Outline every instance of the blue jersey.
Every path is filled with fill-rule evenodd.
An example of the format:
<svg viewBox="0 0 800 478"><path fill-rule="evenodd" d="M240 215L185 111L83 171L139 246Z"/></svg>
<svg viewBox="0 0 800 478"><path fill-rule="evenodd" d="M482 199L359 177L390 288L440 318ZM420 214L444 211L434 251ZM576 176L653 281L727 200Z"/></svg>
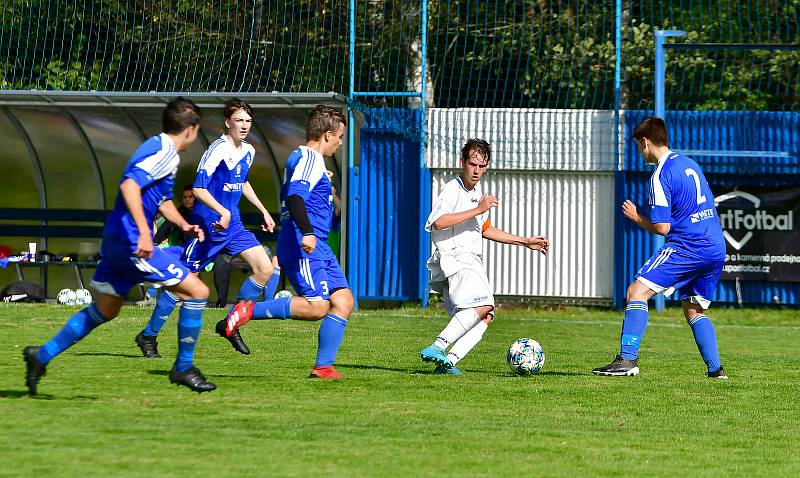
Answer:
<svg viewBox="0 0 800 478"><path fill-rule="evenodd" d="M172 192L180 159L172 141L166 134L162 133L145 141L136 151L125 167L120 184L129 178L134 180L141 187L142 205L147 224L152 225L159 207L164 201L172 198ZM103 240L106 245L113 245L117 248L127 248L131 251L135 250L139 235L139 231L129 211L121 194L117 195L114 207L105 224Z"/></svg>
<svg viewBox="0 0 800 478"><path fill-rule="evenodd" d="M205 152L198 167L196 178L193 187L207 190L211 196L231 213L231 220L228 230L219 232L212 232L211 225L219 219L220 215L198 200L193 208L192 213L188 222L200 225L208 233L225 237L229 230L243 229L238 206L254 157L255 151L252 145L243 141L239 150L230 144L223 135L211 144Z"/></svg>
<svg viewBox="0 0 800 478"><path fill-rule="evenodd" d="M317 247L310 257L329 258L334 256L328 247L324 247L324 242L328 239L333 213L333 207L331 183L327 175L323 155L305 146L300 146L291 153L286 163L284 181L280 192L282 225L278 240L278 256L282 261L285 255L287 259L292 258L307 257L300 248L302 236L286 205L286 198L292 195L297 195L303 198L309 219L317 239Z"/></svg>
<svg viewBox="0 0 800 478"><path fill-rule="evenodd" d="M689 158L670 151L659 163L650 180L650 198L651 214L650 218L653 223L670 223L670 230L666 237L666 244L691 256L707 259L725 258L725 243L718 215L714 203L714 196L698 164Z"/></svg>

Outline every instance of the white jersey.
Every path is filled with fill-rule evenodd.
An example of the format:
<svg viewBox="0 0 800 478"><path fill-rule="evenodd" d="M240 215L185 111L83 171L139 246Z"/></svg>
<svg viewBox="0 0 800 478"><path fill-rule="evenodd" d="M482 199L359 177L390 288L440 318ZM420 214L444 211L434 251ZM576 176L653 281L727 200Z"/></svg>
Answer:
<svg viewBox="0 0 800 478"><path fill-rule="evenodd" d="M434 222L445 214L459 213L475 208L483 194L477 184L468 192L459 176L447 183L435 200L432 209L425 226L425 230L430 233L435 248L433 255L457 255L463 253L469 253L482 257L482 234L484 227L488 222L488 211L471 218L453 227L435 231L433 227Z"/></svg>

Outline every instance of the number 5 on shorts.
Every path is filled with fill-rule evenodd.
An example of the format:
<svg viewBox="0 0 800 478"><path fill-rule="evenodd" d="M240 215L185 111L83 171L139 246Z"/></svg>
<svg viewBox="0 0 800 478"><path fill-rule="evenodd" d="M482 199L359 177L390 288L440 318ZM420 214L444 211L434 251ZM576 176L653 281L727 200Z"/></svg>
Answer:
<svg viewBox="0 0 800 478"><path fill-rule="evenodd" d="M178 267L174 264L170 264L167 268L167 269L170 273L174 274L176 278L181 279L183 275L183 271Z"/></svg>

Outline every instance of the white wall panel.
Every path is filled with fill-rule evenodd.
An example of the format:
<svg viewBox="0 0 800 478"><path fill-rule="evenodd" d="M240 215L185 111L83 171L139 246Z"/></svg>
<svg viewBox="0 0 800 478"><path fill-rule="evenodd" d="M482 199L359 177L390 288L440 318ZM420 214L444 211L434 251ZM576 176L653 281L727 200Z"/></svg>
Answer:
<svg viewBox="0 0 800 478"><path fill-rule="evenodd" d="M493 146L493 169L523 169L585 171L611 171L617 168L619 160L615 155L614 111L598 110L519 109L501 108L494 109L466 108L453 109L433 108L428 110L426 164L430 168L457 168L461 147L470 138L479 137L485 139Z"/></svg>
<svg viewBox="0 0 800 478"><path fill-rule="evenodd" d="M496 295L552 297L573 297L579 299L612 299L613 275L614 173L573 172L564 174L532 171L489 171L480 182L482 191L498 196L499 206L490 213L490 219L496 227L518 235L545 234L552 242L550 254L545 256L521 247L494 243L488 240L484 242L484 264ZM446 182L458 175L458 170L432 170L432 194L435 198Z"/></svg>

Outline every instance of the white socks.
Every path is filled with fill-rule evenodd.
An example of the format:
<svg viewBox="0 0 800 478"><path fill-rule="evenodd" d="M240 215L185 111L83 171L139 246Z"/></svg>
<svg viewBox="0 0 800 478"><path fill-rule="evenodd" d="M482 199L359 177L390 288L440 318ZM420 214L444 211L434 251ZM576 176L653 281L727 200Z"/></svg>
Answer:
<svg viewBox="0 0 800 478"><path fill-rule="evenodd" d="M450 345L456 342L477 324L482 321L475 311L475 309L464 309L459 311L453 316L448 324L435 340L434 345L442 349L446 349Z"/></svg>
<svg viewBox="0 0 800 478"><path fill-rule="evenodd" d="M447 357L450 361L454 365L466 356L481 340L488 326L489 325L485 322L481 320L475 325L454 344L451 350L447 355Z"/></svg>

